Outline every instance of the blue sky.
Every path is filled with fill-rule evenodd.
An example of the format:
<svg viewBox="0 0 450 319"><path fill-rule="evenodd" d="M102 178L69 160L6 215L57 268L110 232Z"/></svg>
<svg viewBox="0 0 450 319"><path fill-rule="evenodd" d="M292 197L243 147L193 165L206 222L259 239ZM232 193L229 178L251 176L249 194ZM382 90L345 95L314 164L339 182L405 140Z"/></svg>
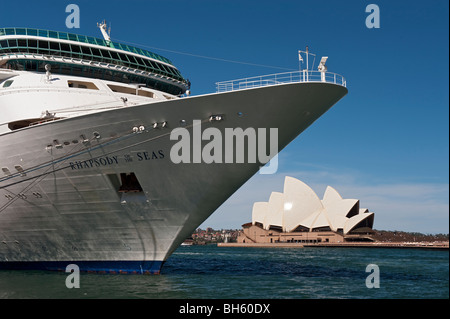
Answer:
<svg viewBox="0 0 450 319"><path fill-rule="evenodd" d="M328 71L342 74L347 80L349 94L282 151L279 158L279 169L276 175L256 175L214 213L201 227L236 228L251 220L251 208L254 201L267 201L271 191L282 191L284 177L288 175L301 179L312 187L321 198L327 184L333 186L346 198L359 198L362 206L375 212L375 229L414 231L429 233L449 233L449 4L447 0L418 1L345 0L287 1L202 0L192 1L171 0L159 1L74 1L52 1L4 2L0 14L0 25L51 29L102 37L95 24L105 19L112 24L111 37L115 40L134 44L168 57L192 83L192 95L215 92L215 82L298 69L297 51L308 46L318 57L328 55ZM77 4L81 10L80 29L67 29L65 7L71 3ZM365 25L367 5L373 3L379 5L381 28L369 30ZM231 63L222 60L238 61L243 63Z"/></svg>

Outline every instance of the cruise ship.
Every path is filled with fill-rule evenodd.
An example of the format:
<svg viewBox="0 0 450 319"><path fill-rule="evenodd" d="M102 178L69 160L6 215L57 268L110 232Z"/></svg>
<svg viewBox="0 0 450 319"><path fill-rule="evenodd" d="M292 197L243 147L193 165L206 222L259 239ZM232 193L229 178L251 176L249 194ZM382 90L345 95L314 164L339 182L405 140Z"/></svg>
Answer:
<svg viewBox="0 0 450 319"><path fill-rule="evenodd" d="M171 160L171 150L178 141L171 138L171 133L179 128L194 133L196 123L200 123L203 132L209 128L224 133L226 129L264 129L277 129L279 152L343 97L348 93L343 76L328 72L323 62L317 71L309 69L217 83L217 92L197 96L190 94L190 83L169 59L144 49L112 41L104 23L99 24L103 39L64 32L27 28L0 28L0 269L39 269L64 271L69 264L76 264L82 272L159 274L164 263L189 235L265 164L255 161L206 161L178 162Z"/></svg>

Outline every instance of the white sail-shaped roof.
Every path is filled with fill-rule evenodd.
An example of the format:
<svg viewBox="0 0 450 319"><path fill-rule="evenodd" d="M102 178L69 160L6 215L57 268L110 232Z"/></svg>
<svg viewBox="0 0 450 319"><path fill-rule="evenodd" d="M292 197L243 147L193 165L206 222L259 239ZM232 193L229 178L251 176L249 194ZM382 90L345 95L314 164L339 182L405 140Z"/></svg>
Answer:
<svg viewBox="0 0 450 319"><path fill-rule="evenodd" d="M369 213L365 213L359 214L353 217L348 219L344 227L344 234L346 234L355 228L355 226L364 220L369 218L373 216L375 214L371 212Z"/></svg>
<svg viewBox="0 0 450 319"><path fill-rule="evenodd" d="M307 185L299 180L291 177L286 177L284 185L284 198L286 203L290 203L290 210L284 210L284 228L288 232L294 229L306 218L313 213L322 210L323 206L321 201L314 191Z"/></svg>
<svg viewBox="0 0 450 319"><path fill-rule="evenodd" d="M323 211L319 210L311 214L300 222L296 227L300 225L306 227L310 229L312 228L316 220L322 212Z"/></svg>
<svg viewBox="0 0 450 319"><path fill-rule="evenodd" d="M338 202L343 199L339 193L332 187L331 186L327 186L324 196L322 201L324 205L332 205Z"/></svg>
<svg viewBox="0 0 450 319"><path fill-rule="evenodd" d="M316 219L314 221L310 228L311 230L315 228L329 227L330 223L325 209L323 209L318 215Z"/></svg>
<svg viewBox="0 0 450 319"><path fill-rule="evenodd" d="M285 177L284 193L272 192L268 202L256 202L253 207L252 216L252 224L261 223L264 229L268 229L272 226L280 227L283 231L288 232L294 231L299 226L307 227L311 231L316 228L329 228L334 231L342 230L344 235L353 230L363 221L367 219L364 227L372 227L374 214L365 209L359 209L359 200L355 199L343 199L341 195L333 188L328 186L321 201L317 195L309 186L297 179L290 177Z"/></svg>
<svg viewBox="0 0 450 319"><path fill-rule="evenodd" d="M282 227L283 225L283 216L282 212L284 204L284 196L282 193L276 192L272 192L268 203L267 215L265 221L264 226L265 230L270 228L270 226L275 226Z"/></svg>
<svg viewBox="0 0 450 319"><path fill-rule="evenodd" d="M268 203L266 202L255 202L253 206L252 215L252 223L254 226L257 222L263 224L264 226L265 222L265 219L267 215L268 207Z"/></svg>
<svg viewBox="0 0 450 319"><path fill-rule="evenodd" d="M343 199L336 201L328 201L329 204L324 205L328 213L330 221L330 227L333 231L337 231L339 229L343 229L345 224L348 220L347 216L354 206L358 204L359 201L355 199Z"/></svg>

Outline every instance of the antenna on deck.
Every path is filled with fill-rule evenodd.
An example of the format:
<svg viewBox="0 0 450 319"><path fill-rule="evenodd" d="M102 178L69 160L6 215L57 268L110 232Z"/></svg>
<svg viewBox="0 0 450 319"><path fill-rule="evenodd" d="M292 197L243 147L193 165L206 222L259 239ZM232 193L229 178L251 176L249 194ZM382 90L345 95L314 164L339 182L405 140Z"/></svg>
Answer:
<svg viewBox="0 0 450 319"><path fill-rule="evenodd" d="M315 59L316 54L309 53L309 48L310 47L306 46L306 51L302 51L300 50L298 51L300 67L300 71L302 71L302 64L301 64L303 61L302 54L303 52L306 56L306 70L303 70L304 75L304 80L308 81L309 79L309 55L313 55ZM305 76L305 72L306 74L306 79ZM313 63L314 65L314 60Z"/></svg>
<svg viewBox="0 0 450 319"><path fill-rule="evenodd" d="M105 20L104 19L101 23L97 23L97 25L100 29L101 32L103 36L106 41L110 41L110 38L111 28L110 26L107 32L107 25Z"/></svg>

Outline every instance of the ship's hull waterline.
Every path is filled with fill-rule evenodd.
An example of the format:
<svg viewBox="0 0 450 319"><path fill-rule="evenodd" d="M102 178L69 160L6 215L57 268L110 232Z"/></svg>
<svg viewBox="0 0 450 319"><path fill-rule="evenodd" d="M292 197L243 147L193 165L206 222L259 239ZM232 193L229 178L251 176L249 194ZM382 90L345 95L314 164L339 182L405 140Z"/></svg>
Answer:
<svg viewBox="0 0 450 319"><path fill-rule="evenodd" d="M193 97L113 110L37 125L0 135L0 166L4 169L0 181L0 268L17 269L64 269L69 264L76 264L84 271L115 272L159 273L163 264L174 250L207 218L260 168L260 163L173 163L170 157L170 150L177 141L170 140L170 132L182 123L191 133L193 120L204 120L215 114L223 115L223 121L204 121L201 128L216 127L222 132L227 128L278 128L278 149L282 149L347 93L346 87L327 83L293 83L259 88ZM119 191L123 173L135 175L143 191ZM133 128L142 126L144 130L132 133ZM160 123L156 129L152 128L152 123ZM26 174L17 174L22 167Z"/></svg>

